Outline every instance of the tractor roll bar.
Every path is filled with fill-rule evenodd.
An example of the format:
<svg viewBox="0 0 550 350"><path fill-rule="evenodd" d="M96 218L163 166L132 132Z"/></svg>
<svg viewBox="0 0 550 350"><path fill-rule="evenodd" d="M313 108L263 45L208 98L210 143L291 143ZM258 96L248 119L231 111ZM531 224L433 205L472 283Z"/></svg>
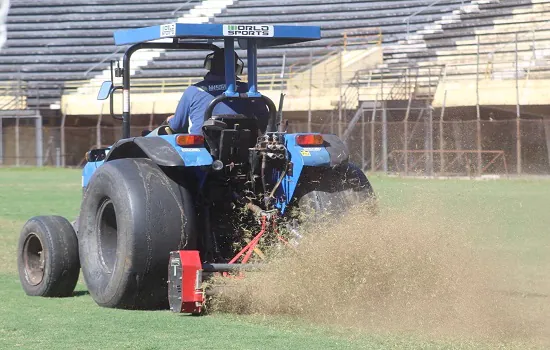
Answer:
<svg viewBox="0 0 550 350"><path fill-rule="evenodd" d="M260 97L249 97L247 93L241 93L237 96L229 96L222 94L213 99L210 103L205 112L205 121L211 118L215 106L219 103L225 100L230 99L239 98L243 99L250 98L248 99L260 98L264 100L268 108L269 112L269 119L268 123L267 132L277 132L276 127L277 111L274 102L268 97L264 95L260 95Z"/></svg>
<svg viewBox="0 0 550 350"><path fill-rule="evenodd" d="M125 52L123 58L123 87L123 109L122 120L123 124L122 131L122 138L130 138L130 60L132 55L137 51L141 49L155 49L176 50L180 49L199 50L209 50L213 51L219 48L215 45L210 43L190 43L180 42L176 37L172 43L154 43L150 42L140 43L130 46Z"/></svg>

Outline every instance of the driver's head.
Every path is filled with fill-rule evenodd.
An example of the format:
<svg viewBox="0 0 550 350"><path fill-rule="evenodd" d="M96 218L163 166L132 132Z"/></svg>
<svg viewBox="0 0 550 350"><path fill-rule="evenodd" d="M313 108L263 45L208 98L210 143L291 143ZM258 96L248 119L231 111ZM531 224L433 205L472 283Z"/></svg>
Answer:
<svg viewBox="0 0 550 350"><path fill-rule="evenodd" d="M213 74L221 76L225 76L225 59L224 57L225 53L225 49L218 49L213 52L207 55L204 61L204 67L208 70ZM244 66L243 62L235 52L235 71L237 75L241 74L243 70Z"/></svg>

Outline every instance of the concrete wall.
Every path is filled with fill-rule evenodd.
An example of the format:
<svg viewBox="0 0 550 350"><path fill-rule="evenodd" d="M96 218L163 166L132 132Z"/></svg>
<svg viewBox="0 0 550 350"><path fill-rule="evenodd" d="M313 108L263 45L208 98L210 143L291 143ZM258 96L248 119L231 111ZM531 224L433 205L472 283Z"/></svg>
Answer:
<svg viewBox="0 0 550 350"><path fill-rule="evenodd" d="M476 106L476 80L448 80L440 83L437 89L433 103L434 108L442 106L445 91L447 91L446 102L446 107ZM517 101L516 93L515 80L479 80L479 105L492 106L498 105L502 106L511 105L516 105ZM544 80L519 80L519 99L520 105L546 105L550 104L550 80Z"/></svg>

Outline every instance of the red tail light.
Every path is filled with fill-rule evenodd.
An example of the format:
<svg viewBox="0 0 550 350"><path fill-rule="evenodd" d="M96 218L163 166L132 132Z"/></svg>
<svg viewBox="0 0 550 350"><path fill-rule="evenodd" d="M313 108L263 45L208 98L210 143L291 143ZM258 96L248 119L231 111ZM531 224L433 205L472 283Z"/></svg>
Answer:
<svg viewBox="0 0 550 350"><path fill-rule="evenodd" d="M181 135L177 135L176 138L176 144L182 147L197 146L202 146L204 143L204 137L201 135L193 135L183 134Z"/></svg>
<svg viewBox="0 0 550 350"><path fill-rule="evenodd" d="M304 135L298 135L296 138L296 143L301 146L305 147L312 146L319 146L323 145L324 141L322 136L317 134L308 134Z"/></svg>

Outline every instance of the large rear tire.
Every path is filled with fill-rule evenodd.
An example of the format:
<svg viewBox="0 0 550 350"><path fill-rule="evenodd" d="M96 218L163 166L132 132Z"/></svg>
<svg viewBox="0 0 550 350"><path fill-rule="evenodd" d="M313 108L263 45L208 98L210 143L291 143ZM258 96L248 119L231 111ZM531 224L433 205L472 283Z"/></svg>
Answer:
<svg viewBox="0 0 550 350"><path fill-rule="evenodd" d="M168 308L166 267L168 263L170 251L182 249L196 249L196 238L194 218L195 214L191 195L185 186L177 183L166 175L160 168L148 159L119 159L104 164L94 174L85 192L80 213L78 233L79 237L80 257L83 275L92 298L101 306L119 308L142 309Z"/></svg>
<svg viewBox="0 0 550 350"><path fill-rule="evenodd" d="M26 222L21 231L18 246L18 268L21 284L26 294L32 296L55 297L66 297L72 295L78 279L80 268L78 254L78 241L72 225L64 218L59 216L40 216L32 218Z"/></svg>
<svg viewBox="0 0 550 350"><path fill-rule="evenodd" d="M310 181L306 186L301 187L298 195L297 202L302 216L306 217L306 220L322 218L328 215L338 215L347 212L351 207L362 204L366 205L371 213L376 212L376 199L374 191L369 181L363 171L353 164L349 163L321 174L319 178L314 181Z"/></svg>

